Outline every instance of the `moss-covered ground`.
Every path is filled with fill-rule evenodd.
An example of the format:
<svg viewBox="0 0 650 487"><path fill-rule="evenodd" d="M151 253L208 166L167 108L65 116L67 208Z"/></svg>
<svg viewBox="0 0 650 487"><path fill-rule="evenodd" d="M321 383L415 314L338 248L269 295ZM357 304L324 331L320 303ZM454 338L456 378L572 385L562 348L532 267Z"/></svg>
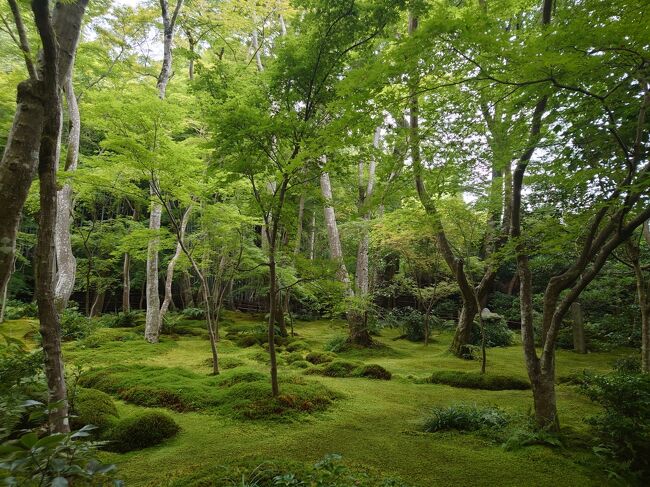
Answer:
<svg viewBox="0 0 650 487"><path fill-rule="evenodd" d="M346 464L422 486L482 485L515 486L568 486L607 485L607 480L588 449L561 449L537 446L508 451L485 435L457 433L421 433L419 427L429 408L462 402L496 406L521 417L529 414L532 402L530 390L493 391L459 388L425 382L435 370L478 372L480 362L458 359L447 352L451 336L450 332L437 332L428 346L395 339L399 330L386 330L377 339L387 347L365 350L353 350L337 353L337 359L381 365L393 374L391 381L356 377L339 378L305 374L303 370L281 359L281 391L291 398L303 394L296 387L308 388L308 394L326 394L333 400L322 407L290 410L288 414L237 414L237 400L249 393L253 402L268 393L266 353L262 346L240 347L225 337L229 326L234 329L259 326L259 317L230 312L218 347L224 368L221 377L211 377L210 343L200 336L163 337L161 344L149 345L126 328L99 330L102 339L67 343L63 349L68 363L100 369L85 374L105 374L108 385L99 385L119 399L118 410L123 415L144 410L142 399L124 393L129 387L142 386L174 392L178 396L198 401L191 407L166 407L181 428L180 434L158 446L124 454L104 453L104 460L116 463L127 486L161 486L212 466L260 459L315 462L331 452L341 454ZM570 385L558 385L558 407L562 426L578 437L589 434L583 418L597 410ZM558 376L572 375L586 369L606 371L621 353L611 352L580 355L567 351L558 351ZM526 378L520 344L488 350L487 374ZM329 340L346 333L342 321L298 322L294 330L311 351L322 351ZM30 330L34 322L12 322L2 328L18 338ZM238 393L232 388L248 386L255 391Z"/></svg>

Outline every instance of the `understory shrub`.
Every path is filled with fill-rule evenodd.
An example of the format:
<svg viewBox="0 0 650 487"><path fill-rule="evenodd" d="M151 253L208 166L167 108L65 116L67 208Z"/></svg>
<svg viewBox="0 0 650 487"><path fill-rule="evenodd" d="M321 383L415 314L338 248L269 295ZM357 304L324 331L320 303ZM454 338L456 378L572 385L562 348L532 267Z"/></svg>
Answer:
<svg viewBox="0 0 650 487"><path fill-rule="evenodd" d="M205 310L201 308L192 307L188 307L183 310L182 313L186 318L193 320L202 320L206 318L205 314Z"/></svg>
<svg viewBox="0 0 650 487"><path fill-rule="evenodd" d="M0 464L0 477L4 485L27 487L82 485L122 487L123 483L114 478L116 470L115 465L100 463L97 458L98 443L87 441L92 427L86 427L76 432L65 434L56 433L43 435L41 430L37 429L17 431L11 434L15 439L4 441L0 447L3 452L3 460ZM45 406L39 403L40 411L31 413L45 414ZM27 414L27 410L21 412Z"/></svg>
<svg viewBox="0 0 650 487"><path fill-rule="evenodd" d="M458 404L445 407L434 407L423 422L422 429L426 432L433 432L449 430L466 431L474 431L482 429L500 429L507 425L509 421L508 415L500 409L493 407L480 407L476 405Z"/></svg>
<svg viewBox="0 0 650 487"><path fill-rule="evenodd" d="M95 389L77 388L70 402L71 428L78 429L86 425L92 425L96 427L98 432L102 432L116 421L118 417L118 412L112 398L104 392Z"/></svg>
<svg viewBox="0 0 650 487"><path fill-rule="evenodd" d="M80 340L88 336L98 327L99 323L93 321L89 318L82 314L75 308L66 308L60 316L62 339L64 341Z"/></svg>
<svg viewBox="0 0 650 487"><path fill-rule="evenodd" d="M622 471L628 470L640 478L648 478L650 474L650 375L623 373L619 372L607 375L595 375L587 376L581 390L587 397L602 407L604 412L586 419L594 431L599 442L594 449L596 453L623 464Z"/></svg>
<svg viewBox="0 0 650 487"><path fill-rule="evenodd" d="M391 372L387 370L383 367L379 365L375 364L365 364L358 367L353 371L353 376L359 377L363 377L382 380L390 380L392 376Z"/></svg>
<svg viewBox="0 0 650 487"><path fill-rule="evenodd" d="M29 318L36 317L38 314L37 306L35 302L28 303L24 303L18 300L8 300L5 307L5 319L9 320L13 320L23 318Z"/></svg>
<svg viewBox="0 0 650 487"><path fill-rule="evenodd" d="M113 313L108 313L104 314L97 320L102 326L110 328L132 328L144 323L145 318L142 312L132 310L132 311Z"/></svg>
<svg viewBox="0 0 650 487"><path fill-rule="evenodd" d="M350 469L341 463L341 457L337 455L329 455L312 465L295 462L263 461L251 461L241 464L212 467L171 482L170 487L194 487L217 486L275 487L305 487L309 486L318 487L409 487L404 483L395 479L377 477L362 471Z"/></svg>
<svg viewBox="0 0 650 487"><path fill-rule="evenodd" d="M493 315L494 318L484 318L483 320L485 332L485 343L486 347L503 347L512 345L514 340L514 334L508 327L504 318L498 315ZM471 333L470 343L474 345L481 345L482 337L480 326L477 322L474 322Z"/></svg>
<svg viewBox="0 0 650 487"><path fill-rule="evenodd" d="M531 388L529 381L521 378L501 375L483 374L476 372L468 372L441 370L434 373L425 381L429 383L442 384L454 387L474 389L491 390L527 390Z"/></svg>
<svg viewBox="0 0 650 487"><path fill-rule="evenodd" d="M120 420L107 432L106 439L110 442L106 445L109 450L122 453L134 450L145 448L156 445L176 435L180 428L172 418L168 414L157 411L148 411Z"/></svg>
<svg viewBox="0 0 650 487"><path fill-rule="evenodd" d="M528 446L532 446L536 445L559 448L564 446L560 436L556 433L544 429L534 428L518 428L510 434L502 446L506 451L510 451L522 448Z"/></svg>
<svg viewBox="0 0 650 487"><path fill-rule="evenodd" d="M417 342L421 342L425 340L425 336L428 332L425 328L425 315L417 309L408 306L403 308L394 308L384 315L382 321L382 325L401 329L403 333L403 337L410 341ZM429 317L429 333L440 324L440 320L432 314Z"/></svg>
<svg viewBox="0 0 650 487"><path fill-rule="evenodd" d="M346 336L339 335L333 338L326 343L324 347L324 350L329 352L336 353L342 352L348 348L348 342Z"/></svg>
<svg viewBox="0 0 650 487"><path fill-rule="evenodd" d="M615 360L613 364L613 369L618 372L622 373L635 374L641 372L641 359L639 355L627 355L629 356L622 357Z"/></svg>
<svg viewBox="0 0 650 487"><path fill-rule="evenodd" d="M5 393L11 388L42 374L43 370L43 353L41 348L34 351L28 351L22 341L5 336L6 346L0 346L0 392Z"/></svg>

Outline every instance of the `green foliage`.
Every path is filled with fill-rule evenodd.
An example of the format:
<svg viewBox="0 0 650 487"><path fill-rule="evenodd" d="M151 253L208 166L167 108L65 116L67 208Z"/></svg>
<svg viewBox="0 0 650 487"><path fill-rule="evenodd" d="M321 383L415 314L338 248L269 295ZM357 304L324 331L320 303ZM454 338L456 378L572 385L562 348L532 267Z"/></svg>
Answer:
<svg viewBox="0 0 650 487"><path fill-rule="evenodd" d="M530 383L526 380L516 377L488 374L490 373L483 374L476 372L463 372L457 371L441 370L433 373L425 382L448 385L454 387L474 389L491 390L495 391L502 390L527 390L531 388Z"/></svg>
<svg viewBox="0 0 650 487"><path fill-rule="evenodd" d="M9 320L13 320L28 317L36 317L38 314L37 304L33 302L29 303L24 303L20 301L16 300L8 300L6 304L5 311L5 319Z"/></svg>
<svg viewBox="0 0 650 487"><path fill-rule="evenodd" d="M500 347L512 345L514 340L514 334L508 327L505 319L499 317L495 319L484 319L485 339L485 343L486 347ZM481 330L479 324L475 322L473 325L471 334L470 343L476 345L480 345L482 340Z"/></svg>
<svg viewBox="0 0 650 487"><path fill-rule="evenodd" d="M184 309L183 309L182 313L187 319L194 320L203 320L206 318L205 314L205 310L201 308L193 308L189 307Z"/></svg>
<svg viewBox="0 0 650 487"><path fill-rule="evenodd" d="M404 482L388 478L383 478L360 471L350 469L341 463L340 455L331 454L312 465L290 462L267 461L212 467L171 482L170 487L200 487L208 485L238 485L242 487L297 487L301 486L320 487L409 487Z"/></svg>
<svg viewBox="0 0 650 487"><path fill-rule="evenodd" d="M630 355L616 359L613 364L613 369L618 372L626 374L635 374L641 372L641 357L637 354L635 355Z"/></svg>
<svg viewBox="0 0 650 487"><path fill-rule="evenodd" d="M363 377L384 380L390 380L392 376L391 372L387 370L383 367L379 365L375 364L365 364L358 367L353 371L353 376Z"/></svg>
<svg viewBox="0 0 650 487"><path fill-rule="evenodd" d="M643 479L650 475L650 374L613 373L608 375L590 375L581 387L582 392L590 399L602 407L604 412L587 419L593 428L599 442L595 449L595 453L622 463L626 469Z"/></svg>
<svg viewBox="0 0 650 487"><path fill-rule="evenodd" d="M74 395L70 400L70 414L71 418L70 422L73 429L77 429L87 425L91 425L97 428L98 432L102 432L114 423L118 416L118 412L112 398L107 394L101 391L95 389L77 388Z"/></svg>
<svg viewBox="0 0 650 487"><path fill-rule="evenodd" d="M341 378L348 377L360 377L384 380L391 380L392 374L382 366L375 364L363 364L359 362L336 359L332 361L324 363L308 369L306 373L312 375L321 375L331 377L337 377Z"/></svg>
<svg viewBox="0 0 650 487"><path fill-rule="evenodd" d="M296 340L287 344L286 349L289 352L307 351L310 349L310 345L306 342L302 340Z"/></svg>
<svg viewBox="0 0 650 487"><path fill-rule="evenodd" d="M560 448L564 446L561 439L558 434L544 429L534 428L518 428L512 432L502 446L505 450L510 451L519 449L524 447L538 445L556 448Z"/></svg>
<svg viewBox="0 0 650 487"><path fill-rule="evenodd" d="M140 311L131 310L127 312L119 312L114 314L108 313L104 314L97 320L103 327L114 328L132 328L140 325L144 323L144 314Z"/></svg>
<svg viewBox="0 0 650 487"><path fill-rule="evenodd" d="M34 351L28 351L23 343L19 340L5 336L6 346L0 346L0 392L5 393L13 387L19 386L25 382L31 381L36 377L42 374L43 370L43 353L41 348Z"/></svg>
<svg viewBox="0 0 650 487"><path fill-rule="evenodd" d="M331 339L325 344L324 349L326 351L334 353L339 353L346 350L349 344L346 336L339 335Z"/></svg>
<svg viewBox="0 0 650 487"><path fill-rule="evenodd" d="M122 419L111 428L106 435L108 449L122 453L134 450L138 450L159 444L165 440L176 435L180 428L172 418L168 414L156 411L149 411Z"/></svg>
<svg viewBox="0 0 650 487"><path fill-rule="evenodd" d="M122 482L114 480L116 469L115 465L103 464L97 460L97 448L103 444L87 440L94 428L87 426L74 433L68 434L54 433L44 435L41 429L22 430L9 433L14 439L4 441L0 447L3 460L0 464L0 478L9 486L39 487L43 486L60 487L71 485L107 485L122 486ZM44 405L33 400L18 407L20 411L42 416L46 414Z"/></svg>
<svg viewBox="0 0 650 487"><path fill-rule="evenodd" d="M82 314L76 308L66 308L60 316L62 339L64 341L80 340L88 336L97 328L98 324Z"/></svg>
<svg viewBox="0 0 650 487"><path fill-rule="evenodd" d="M404 336L407 339L414 342L421 342L425 340L425 336L427 332L425 328L425 315L416 309L409 307L403 308L395 308L385 315L383 319L384 326L399 327L403 330ZM431 333L431 329L438 323L437 317L431 316L429 328L428 332Z"/></svg>
<svg viewBox="0 0 650 487"><path fill-rule="evenodd" d="M480 407L476 405L458 404L445 407L434 407L424 421L422 426L422 430L428 432L434 432L450 430L455 430L463 432L485 429L500 429L506 426L510 420L507 414L498 408L492 407Z"/></svg>

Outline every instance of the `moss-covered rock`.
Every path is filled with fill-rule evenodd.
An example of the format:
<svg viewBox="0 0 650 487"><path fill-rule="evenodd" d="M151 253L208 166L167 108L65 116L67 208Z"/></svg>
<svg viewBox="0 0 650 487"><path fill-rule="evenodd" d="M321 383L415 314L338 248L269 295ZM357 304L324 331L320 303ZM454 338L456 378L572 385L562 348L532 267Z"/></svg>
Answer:
<svg viewBox="0 0 650 487"><path fill-rule="evenodd" d="M109 442L106 449L118 452L126 452L145 448L156 445L177 434L180 428L173 419L168 414L157 411L148 411L140 414L128 417L116 423L107 433L106 438Z"/></svg>
<svg viewBox="0 0 650 487"><path fill-rule="evenodd" d="M78 388L71 403L71 427L75 430L87 425L95 425L100 433L114 423L118 418L118 412L111 396L101 391L94 389Z"/></svg>

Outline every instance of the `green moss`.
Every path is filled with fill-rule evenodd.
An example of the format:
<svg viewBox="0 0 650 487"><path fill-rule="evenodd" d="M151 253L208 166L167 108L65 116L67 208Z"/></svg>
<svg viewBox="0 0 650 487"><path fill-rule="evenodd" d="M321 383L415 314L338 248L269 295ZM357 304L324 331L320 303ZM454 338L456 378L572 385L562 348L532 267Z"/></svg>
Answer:
<svg viewBox="0 0 650 487"><path fill-rule="evenodd" d="M286 346L286 350L289 352L306 351L310 349L310 347L308 343L303 340L296 340L291 342Z"/></svg>
<svg viewBox="0 0 650 487"><path fill-rule="evenodd" d="M312 412L324 409L338 396L322 385L290 377L283 377L280 396L272 399L269 376L258 371L246 370L228 372L215 376L200 375L182 368L143 366L115 366L91 370L84 375L81 380L82 385L99 389L116 395L121 399L134 404L149 407L162 407L180 412L210 410L217 410L227 415L251 419L274 418L294 413Z"/></svg>
<svg viewBox="0 0 650 487"><path fill-rule="evenodd" d="M145 448L156 445L171 437L175 436L180 429L176 422L167 414L156 411L148 411L143 413L125 418L114 425L108 432L105 439L108 440L107 449L118 452L126 452Z"/></svg>
<svg viewBox="0 0 650 487"><path fill-rule="evenodd" d="M97 427L99 432L103 431L117 420L119 414L111 396L99 390L94 389L78 388L72 402L71 415L71 426L73 430L79 429L86 425L93 425Z"/></svg>
<svg viewBox="0 0 650 487"><path fill-rule="evenodd" d="M353 371L352 375L359 377L363 377L384 380L390 380L392 376L391 372L387 370L383 367L377 364L364 364Z"/></svg>
<svg viewBox="0 0 650 487"><path fill-rule="evenodd" d="M308 353L304 359L315 365L323 364L325 363L332 362L336 358L336 354L329 352L324 352L314 351Z"/></svg>
<svg viewBox="0 0 650 487"><path fill-rule="evenodd" d="M531 388L530 384L527 380L516 377L505 376L501 375L482 374L475 372L443 371L435 371L426 381L430 383L448 385L453 387L499 391L502 390L526 390Z"/></svg>

